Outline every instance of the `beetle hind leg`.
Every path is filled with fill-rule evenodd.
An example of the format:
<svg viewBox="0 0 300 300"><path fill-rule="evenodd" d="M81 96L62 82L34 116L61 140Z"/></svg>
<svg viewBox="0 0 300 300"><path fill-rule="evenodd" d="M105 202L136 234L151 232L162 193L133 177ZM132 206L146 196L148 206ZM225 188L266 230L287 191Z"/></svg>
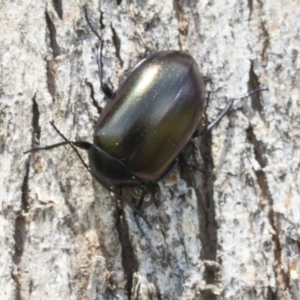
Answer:
<svg viewBox="0 0 300 300"><path fill-rule="evenodd" d="M103 41L101 40L97 47L97 59L98 71L101 88L107 99L110 99L114 93L113 91L104 80L103 77L103 66L102 53Z"/></svg>
<svg viewBox="0 0 300 300"><path fill-rule="evenodd" d="M114 93L111 88L110 88L106 82L104 82L103 75L103 61L102 56L103 40L95 29L91 23L89 18L88 15L86 5L83 5L84 15L85 13L85 18L89 27L99 40L99 42L97 48L97 58L98 72L101 88L107 99L110 99Z"/></svg>
<svg viewBox="0 0 300 300"><path fill-rule="evenodd" d="M205 129L201 131L197 130L194 133L192 137L193 138L201 136L205 134L214 128L223 118L230 110L232 108L234 100L242 99L247 97L251 96L251 95L259 92L268 90L268 87L260 87L245 94L241 96L230 99L224 108L221 112L216 118L216 119L209 124Z"/></svg>

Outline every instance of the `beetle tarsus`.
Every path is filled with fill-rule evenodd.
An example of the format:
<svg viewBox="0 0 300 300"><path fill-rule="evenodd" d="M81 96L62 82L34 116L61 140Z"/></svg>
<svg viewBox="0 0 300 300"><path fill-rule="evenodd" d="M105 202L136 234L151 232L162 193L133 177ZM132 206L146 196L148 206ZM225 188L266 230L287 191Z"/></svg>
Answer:
<svg viewBox="0 0 300 300"><path fill-rule="evenodd" d="M98 68L98 72L101 88L106 97L109 99L112 97L113 93L112 89L104 82L103 77L103 65L102 56L103 40L93 26L90 21L88 16L87 9L85 5L83 5L83 8L85 16L87 23L91 30L99 40L99 43L97 47L97 56L96 56Z"/></svg>
<svg viewBox="0 0 300 300"><path fill-rule="evenodd" d="M141 210L136 209L134 212L134 216L137 226L141 232L143 236L144 235L146 234L143 234L143 230L142 229L139 221L139 217L141 217L150 229L152 229L152 225L150 223L147 219L143 211Z"/></svg>
<svg viewBox="0 0 300 300"><path fill-rule="evenodd" d="M267 91L268 89L268 87L262 87L258 88L247 93L238 97L233 98L232 100L236 100L245 98L251 96L251 95L261 91Z"/></svg>
<svg viewBox="0 0 300 300"><path fill-rule="evenodd" d="M103 42L101 39L97 47L97 56L98 74L100 82L101 88L107 99L109 99L113 96L114 92L112 90L104 80L103 77L103 65L102 54Z"/></svg>
<svg viewBox="0 0 300 300"><path fill-rule="evenodd" d="M89 26L93 33L97 36L100 41L102 41L101 37L100 36L96 30L95 30L90 21L88 17L88 15L86 5L84 5L82 6L84 11L86 20Z"/></svg>
<svg viewBox="0 0 300 300"><path fill-rule="evenodd" d="M152 230L152 226L148 220L147 219L144 212L143 211L139 209L135 209L134 214L133 212L135 222L137 226L138 230L139 230L142 236L145 236L145 233L143 229L142 228L139 217L141 217L146 224L149 228L151 230Z"/></svg>
<svg viewBox="0 0 300 300"><path fill-rule="evenodd" d="M135 212L134 215L134 219L136 224L139 231L143 237L145 236L145 232L143 230L140 223L139 217Z"/></svg>

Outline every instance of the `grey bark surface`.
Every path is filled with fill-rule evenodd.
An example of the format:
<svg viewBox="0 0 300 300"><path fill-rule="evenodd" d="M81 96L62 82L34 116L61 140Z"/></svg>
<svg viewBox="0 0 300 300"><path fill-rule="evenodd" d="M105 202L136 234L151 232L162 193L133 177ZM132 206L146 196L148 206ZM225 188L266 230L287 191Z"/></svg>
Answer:
<svg viewBox="0 0 300 300"><path fill-rule="evenodd" d="M87 25L82 8L83 0L15 1L0 0L0 251L0 299L199 299L300 299L299 262L300 240L300 184L299 180L300 136L299 82L300 74L300 1L249 1L117 0L87 1L90 19L103 38L104 78L115 90L138 61L151 52L170 49L186 51L194 57L207 80L207 108L203 118L203 125L213 120L231 97L237 96L259 86L269 86L269 91L234 103L235 107L212 132L188 144L181 157L182 161L212 172L206 175L183 166L179 168L166 180L151 188L143 208L153 226L152 231L141 221L145 236L140 234L130 208L92 179L69 146L23 156L23 151L34 146L53 144L62 140L48 123L52 120L68 138L92 141L93 127L106 102L99 83L96 59L96 38ZM125 189L122 194L133 202L139 197L137 190Z"/></svg>

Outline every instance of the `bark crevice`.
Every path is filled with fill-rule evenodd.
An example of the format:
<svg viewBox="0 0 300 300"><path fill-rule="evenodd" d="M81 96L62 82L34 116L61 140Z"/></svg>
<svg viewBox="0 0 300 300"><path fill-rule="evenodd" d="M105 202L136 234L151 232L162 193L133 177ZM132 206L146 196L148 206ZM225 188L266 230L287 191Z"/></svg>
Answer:
<svg viewBox="0 0 300 300"><path fill-rule="evenodd" d="M130 240L129 233L129 229L124 213L123 207L121 202L117 200L116 213L116 229L117 229L122 250L122 262L123 268L127 278L127 282L125 288L129 300L131 299L132 290L133 278L134 273L138 271L138 266L133 247Z"/></svg>
<svg viewBox="0 0 300 300"><path fill-rule="evenodd" d="M90 82L86 80L85 82L90 89L90 98L91 96L93 106L96 108L99 115L102 113L102 107L98 105L98 104L94 96L95 94L94 89L92 83L90 83Z"/></svg>
<svg viewBox="0 0 300 300"><path fill-rule="evenodd" d="M46 10L46 22L49 34L50 42L50 46L52 50L53 58L55 59L59 54L60 56L60 48L57 42L56 35L56 28L53 22L50 17L49 13Z"/></svg>
<svg viewBox="0 0 300 300"><path fill-rule="evenodd" d="M257 160L261 167L261 170L255 171L257 182L260 188L262 195L262 199L267 202L268 210L268 217L270 225L273 231L272 237L274 249L274 266L273 266L277 282L278 282L278 287L283 291L290 288L289 271L285 271L282 265L282 247L279 234L281 228L277 228L277 222L279 215L273 210L274 201L270 192L267 177L263 169L267 164L267 160L263 155L265 147L256 137L252 127L250 125L247 131L247 136L248 140L253 146L256 160Z"/></svg>
<svg viewBox="0 0 300 300"><path fill-rule="evenodd" d="M20 300L22 299L21 294L21 286L22 274L20 268L20 263L22 259L23 254L26 240L27 230L27 225L28 221L26 215L29 210L29 205L28 184L30 164L30 156L26 162L25 169L25 173L22 185L21 204L20 212L15 220L14 233L15 246L13 258L14 263L16 266L16 271L12 274L12 278L16 284L15 299Z"/></svg>
<svg viewBox="0 0 300 300"><path fill-rule="evenodd" d="M56 36L56 29L54 24L52 21L48 12L46 12L46 22L48 30L50 42L50 46L52 50L52 59L47 61L46 69L47 73L47 87L50 94L52 97L54 103L55 101L56 90L55 75L55 59L59 54L60 56L60 48L57 43Z"/></svg>
<svg viewBox="0 0 300 300"><path fill-rule="evenodd" d="M36 96L35 94L32 100L33 103L32 108L32 148L39 146L40 142L40 138L41 130L39 123L39 117L40 115L38 105L36 101Z"/></svg>
<svg viewBox="0 0 300 300"><path fill-rule="evenodd" d="M58 15L61 20L63 19L63 12L62 1L60 0L53 0L54 7Z"/></svg>
<svg viewBox="0 0 300 300"><path fill-rule="evenodd" d="M121 57L120 52L121 45L121 41L116 31L112 25L111 24L112 35L112 39L114 46L116 50L116 56L120 63L121 68L123 68L124 62Z"/></svg>

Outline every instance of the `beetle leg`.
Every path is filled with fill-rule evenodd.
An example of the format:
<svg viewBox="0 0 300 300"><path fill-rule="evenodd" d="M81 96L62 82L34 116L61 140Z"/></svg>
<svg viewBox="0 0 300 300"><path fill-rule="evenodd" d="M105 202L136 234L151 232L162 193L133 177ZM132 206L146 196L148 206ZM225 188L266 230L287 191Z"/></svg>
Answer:
<svg viewBox="0 0 300 300"><path fill-rule="evenodd" d="M145 232L143 230L140 223L139 216L136 214L134 214L134 216L135 222L139 231L143 237L145 236Z"/></svg>
<svg viewBox="0 0 300 300"><path fill-rule="evenodd" d="M136 206L137 209L140 210L142 206L145 196L148 190L148 188L146 186L142 185L143 186L138 186L141 188L142 192L142 194L139 200L137 205Z"/></svg>
<svg viewBox="0 0 300 300"><path fill-rule="evenodd" d="M152 229L152 225L150 223L147 219L145 215L144 211L141 210L136 208L135 206L133 209L134 210L133 215L137 226L142 235L145 235L142 229L139 221L139 217L141 217L150 229Z"/></svg>
<svg viewBox="0 0 300 300"><path fill-rule="evenodd" d="M145 186L140 186L141 190L142 190L142 194L139 200L137 205L135 206L134 211L133 213L136 224L139 230L143 236L145 235L143 229L142 231L141 225L139 219L139 217L142 217L147 225L151 228L151 226L147 220L145 220L145 216L144 216L142 211L141 210L142 205L144 200L144 198L147 192L148 188ZM142 212L142 214L139 213Z"/></svg>
<svg viewBox="0 0 300 300"><path fill-rule="evenodd" d="M232 107L234 100L235 99L230 99L226 106L225 107L222 111L216 118L213 122L212 122L203 130L202 131L196 130L192 137L193 138L201 136L207 133L208 132L220 122L221 120L228 112Z"/></svg>
<svg viewBox="0 0 300 300"><path fill-rule="evenodd" d="M97 47L97 57L98 73L102 91L109 100L113 94L113 92L111 88L104 82L103 77L103 66L102 55L103 41L99 34L98 33L94 28L91 23L89 19L86 7L86 5L83 5L83 8L86 20L91 30L96 36L99 39L99 43Z"/></svg>
<svg viewBox="0 0 300 300"><path fill-rule="evenodd" d="M145 216L142 210L141 209L145 196L148 190L149 189L145 186L143 185L141 186L140 187L142 191L142 194L139 200L137 206L136 204L135 209L133 215L134 213L134 218L137 226L142 236L145 236L145 234L143 230L142 229L140 222L139 217L142 217L143 219L150 229L152 228L152 227L148 221L149 220L145 219ZM142 213L142 214L140 213L141 211Z"/></svg>
<svg viewBox="0 0 300 300"><path fill-rule="evenodd" d="M206 175L210 174L209 173L209 172L199 168L191 164L183 163L180 162L180 165L187 166L187 167L196 171L204 173Z"/></svg>
<svg viewBox="0 0 300 300"><path fill-rule="evenodd" d="M102 183L101 183L108 191L114 194L121 200L130 207L133 211L133 215L138 228L139 228L139 230L144 236L143 231L141 228L140 221L139 223L138 217L141 217L151 230L153 228L147 219L145 213L140 209L139 209L135 206L119 193L118 193L111 188Z"/></svg>
<svg viewBox="0 0 300 300"><path fill-rule="evenodd" d="M114 93L111 88L110 88L106 82L104 82L103 75L103 68L102 53L103 41L101 40L97 47L97 61L99 78L101 86L101 88L107 99L110 99Z"/></svg>
<svg viewBox="0 0 300 300"><path fill-rule="evenodd" d="M156 183L163 180L164 179L170 175L168 174L170 174L175 170L178 165L178 159L175 159L173 162L166 171L166 172L162 174L159 178L154 181L154 183Z"/></svg>
<svg viewBox="0 0 300 300"><path fill-rule="evenodd" d="M213 122L212 122L203 130L202 131L196 130L192 137L193 138L201 136L205 134L209 131L213 129L222 119L228 112L232 107L233 105L234 100L241 99L245 98L253 94L261 91L268 90L268 88L266 87L261 87L243 95L235 98L230 99L225 107L221 112L216 118Z"/></svg>

